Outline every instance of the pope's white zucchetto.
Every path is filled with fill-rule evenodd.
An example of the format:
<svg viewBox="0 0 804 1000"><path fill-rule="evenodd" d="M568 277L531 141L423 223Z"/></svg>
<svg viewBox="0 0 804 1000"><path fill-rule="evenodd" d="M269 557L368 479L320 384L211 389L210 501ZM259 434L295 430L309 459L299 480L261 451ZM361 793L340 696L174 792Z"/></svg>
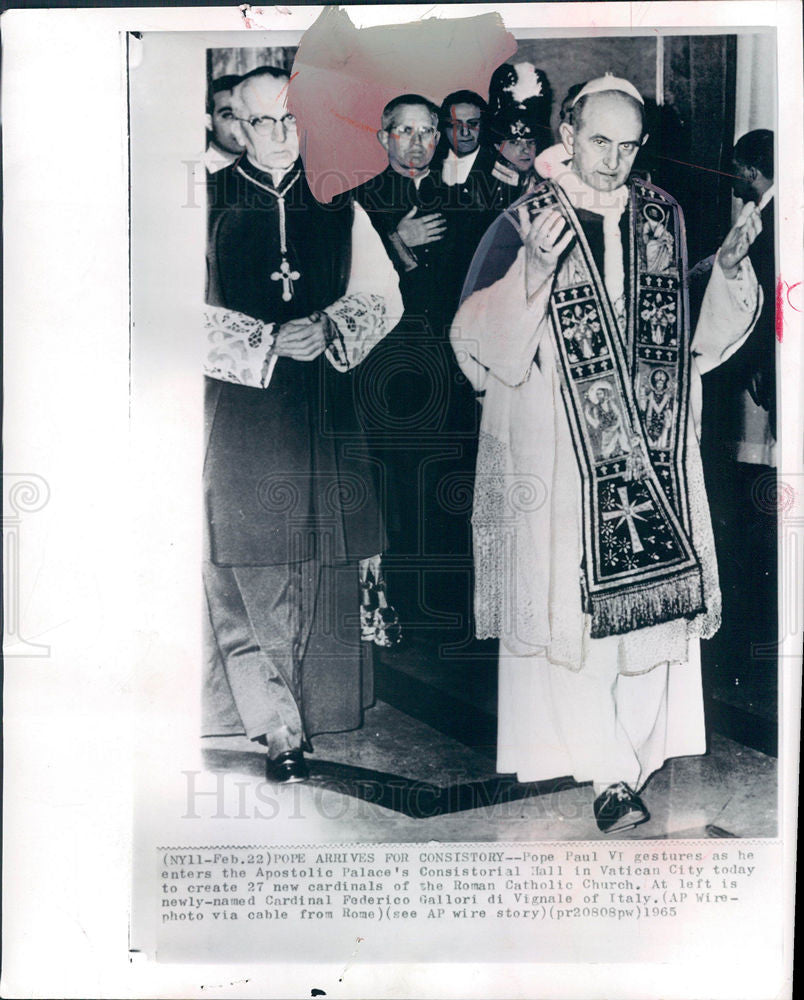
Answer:
<svg viewBox="0 0 804 1000"><path fill-rule="evenodd" d="M644 101L641 95L634 85L624 78L615 77L610 72L601 77L588 81L573 100L571 107L574 107L581 98L596 93L612 91L618 91L628 95L644 106Z"/></svg>

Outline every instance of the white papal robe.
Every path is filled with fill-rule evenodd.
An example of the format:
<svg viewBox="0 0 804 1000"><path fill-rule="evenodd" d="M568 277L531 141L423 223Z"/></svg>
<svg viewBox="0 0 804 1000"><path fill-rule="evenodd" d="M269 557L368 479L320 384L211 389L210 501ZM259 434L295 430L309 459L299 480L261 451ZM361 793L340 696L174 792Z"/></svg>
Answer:
<svg viewBox="0 0 804 1000"><path fill-rule="evenodd" d="M713 538L700 458L701 375L726 360L740 346L755 322L762 298L749 260L742 260L737 276L729 280L716 261L693 338L686 463L693 544L702 567L706 612L692 620L680 619L602 639L590 639L590 617L582 610L580 579L582 554L581 481L562 396L548 313L550 286L527 295L524 246L501 279L467 296L456 317L450 336L462 370L478 392L484 393L473 515L476 571L475 610L479 637L500 637L497 770L516 773L521 782L568 776L605 785L624 780L637 791L668 758L705 752L699 637L714 634L720 620L720 600ZM515 208L496 222L497 227L514 226ZM488 252L495 238L491 230L477 254Z"/></svg>

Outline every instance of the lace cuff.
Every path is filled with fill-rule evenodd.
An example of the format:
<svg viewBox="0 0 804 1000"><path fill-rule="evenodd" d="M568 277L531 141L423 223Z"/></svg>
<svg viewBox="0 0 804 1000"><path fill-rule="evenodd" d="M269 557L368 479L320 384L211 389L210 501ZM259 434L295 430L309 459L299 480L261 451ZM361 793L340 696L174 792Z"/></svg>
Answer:
<svg viewBox="0 0 804 1000"><path fill-rule="evenodd" d="M324 310L337 331L337 335L329 345L326 352L329 361L338 371L347 371L361 362L369 352L387 333L386 304L383 296L361 292L346 295Z"/></svg>
<svg viewBox="0 0 804 1000"><path fill-rule="evenodd" d="M240 312L207 306L204 315L204 325L206 336L204 363L204 374L216 379L256 388L267 388L276 359L272 354L275 324L265 323Z"/></svg>

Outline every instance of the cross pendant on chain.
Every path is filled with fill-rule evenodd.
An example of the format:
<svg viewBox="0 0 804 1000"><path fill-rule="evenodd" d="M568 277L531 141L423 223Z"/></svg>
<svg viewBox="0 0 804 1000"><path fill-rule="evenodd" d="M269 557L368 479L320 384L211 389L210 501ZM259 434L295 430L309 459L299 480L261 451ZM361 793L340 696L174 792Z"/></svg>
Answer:
<svg viewBox="0 0 804 1000"><path fill-rule="evenodd" d="M291 300L293 292L293 281L300 279L300 274L297 270L292 269L287 259L283 258L280 265L279 269L271 274L271 280L277 281L281 280L283 285L282 299L286 302Z"/></svg>

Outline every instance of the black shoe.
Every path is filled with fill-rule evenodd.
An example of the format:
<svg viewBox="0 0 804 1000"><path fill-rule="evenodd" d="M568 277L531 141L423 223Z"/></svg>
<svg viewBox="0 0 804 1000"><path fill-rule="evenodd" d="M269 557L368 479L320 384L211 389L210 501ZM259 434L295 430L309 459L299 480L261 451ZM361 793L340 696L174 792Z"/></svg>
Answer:
<svg viewBox="0 0 804 1000"><path fill-rule="evenodd" d="M296 749L285 752L266 762L266 780L276 783L290 783L306 781L309 777L309 771L301 749Z"/></svg>
<svg viewBox="0 0 804 1000"><path fill-rule="evenodd" d="M609 786L594 802L594 812L598 827L604 833L615 833L630 829L650 819L650 814L639 796L625 783L619 782Z"/></svg>

